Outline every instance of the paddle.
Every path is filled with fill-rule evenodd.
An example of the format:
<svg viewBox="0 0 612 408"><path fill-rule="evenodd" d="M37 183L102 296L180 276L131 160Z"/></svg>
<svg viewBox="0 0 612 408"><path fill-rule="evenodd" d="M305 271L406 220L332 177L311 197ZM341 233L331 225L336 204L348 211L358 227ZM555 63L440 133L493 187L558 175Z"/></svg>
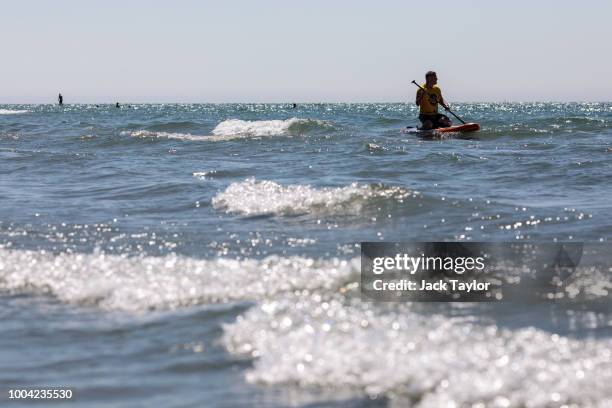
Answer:
<svg viewBox="0 0 612 408"><path fill-rule="evenodd" d="M444 107L446 111L447 111L450 113L460 121L461 123L466 124L466 122L459 117L453 112L449 109L445 107ZM418 87L425 92L427 92L424 88L419 85L414 79L412 82L414 84Z"/></svg>

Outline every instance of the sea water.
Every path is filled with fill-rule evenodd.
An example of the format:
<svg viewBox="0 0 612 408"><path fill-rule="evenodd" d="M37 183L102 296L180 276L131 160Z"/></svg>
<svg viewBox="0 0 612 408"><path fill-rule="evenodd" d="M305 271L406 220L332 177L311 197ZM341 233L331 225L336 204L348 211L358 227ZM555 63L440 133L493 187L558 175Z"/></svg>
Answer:
<svg viewBox="0 0 612 408"><path fill-rule="evenodd" d="M592 304L363 303L359 295L359 243L363 241L467 241L608 242L612 236L612 103L468 103L452 107L464 119L481 123L481 132L430 140L399 131L417 124L415 106L406 104L226 104L64 105L0 105L0 388L73 387L78 406L242 406L431 407L472 405L508 407L605 406L612 405L612 318L610 269L601 271L599 301Z"/></svg>

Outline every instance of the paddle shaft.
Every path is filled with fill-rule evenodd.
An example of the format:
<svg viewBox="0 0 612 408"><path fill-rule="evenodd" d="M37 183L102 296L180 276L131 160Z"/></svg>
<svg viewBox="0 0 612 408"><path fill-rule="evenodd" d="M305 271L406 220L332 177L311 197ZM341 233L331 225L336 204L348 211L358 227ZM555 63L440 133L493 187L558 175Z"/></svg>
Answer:
<svg viewBox="0 0 612 408"><path fill-rule="evenodd" d="M466 124L466 122L449 109L445 107L445 110L452 114L452 115L458 119L461 123ZM413 79L412 83L414 84L422 90L427 93L427 91L417 83Z"/></svg>

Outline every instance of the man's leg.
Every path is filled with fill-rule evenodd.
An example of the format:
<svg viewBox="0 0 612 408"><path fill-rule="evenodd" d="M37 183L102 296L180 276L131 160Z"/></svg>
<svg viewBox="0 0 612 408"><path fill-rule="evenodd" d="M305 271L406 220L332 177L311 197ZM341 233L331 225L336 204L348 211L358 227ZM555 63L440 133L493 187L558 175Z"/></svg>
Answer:
<svg viewBox="0 0 612 408"><path fill-rule="evenodd" d="M429 115L426 115L420 114L418 118L421 122L421 127L418 129L425 130L429 130L433 128L434 126L434 122L435 116L433 118Z"/></svg>
<svg viewBox="0 0 612 408"><path fill-rule="evenodd" d="M429 130L433 128L433 123L431 120L425 119L426 120L422 120L422 124L420 128L422 130Z"/></svg>
<svg viewBox="0 0 612 408"><path fill-rule="evenodd" d="M436 127L450 127L452 124L452 122L448 116L441 114L440 114L437 121L438 126Z"/></svg>

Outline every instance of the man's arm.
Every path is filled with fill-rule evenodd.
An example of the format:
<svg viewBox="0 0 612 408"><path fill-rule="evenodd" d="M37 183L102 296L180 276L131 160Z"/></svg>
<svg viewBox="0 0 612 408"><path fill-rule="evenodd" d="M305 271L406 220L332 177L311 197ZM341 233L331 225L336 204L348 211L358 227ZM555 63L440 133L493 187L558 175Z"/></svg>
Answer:
<svg viewBox="0 0 612 408"><path fill-rule="evenodd" d="M424 96L424 91L421 89L420 89L417 91L416 98L415 102L417 106L420 106L422 100Z"/></svg>
<svg viewBox="0 0 612 408"><path fill-rule="evenodd" d="M448 105L442 96L441 92L440 94L440 99L439 103L445 108L443 109L449 110L449 106Z"/></svg>

